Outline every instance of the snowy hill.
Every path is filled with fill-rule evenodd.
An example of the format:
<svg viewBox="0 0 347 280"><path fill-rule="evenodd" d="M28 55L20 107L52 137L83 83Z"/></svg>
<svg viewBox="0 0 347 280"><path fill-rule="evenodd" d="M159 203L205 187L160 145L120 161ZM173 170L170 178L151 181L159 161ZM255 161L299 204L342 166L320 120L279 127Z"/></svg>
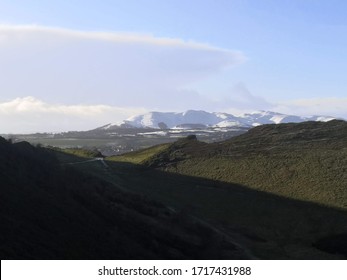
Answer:
<svg viewBox="0 0 347 280"><path fill-rule="evenodd" d="M290 115L267 111L259 111L238 116L226 113L215 112L211 113L200 110L187 110L189 111L179 113L173 112L151 112L141 115L131 117L119 123L109 124L98 129L108 130L119 127L128 128L152 128L169 129L196 128L197 126L201 128L206 127L214 128L239 127L251 127L263 124L268 124L275 123L275 124L292 122L296 123L306 121L328 121L334 119L333 117L325 116L314 116L306 117Z"/></svg>

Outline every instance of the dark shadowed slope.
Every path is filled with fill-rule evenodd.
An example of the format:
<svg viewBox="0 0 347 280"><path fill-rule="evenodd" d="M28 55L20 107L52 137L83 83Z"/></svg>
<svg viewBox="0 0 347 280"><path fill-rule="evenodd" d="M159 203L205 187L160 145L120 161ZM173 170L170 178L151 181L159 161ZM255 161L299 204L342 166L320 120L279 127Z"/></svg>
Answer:
<svg viewBox="0 0 347 280"><path fill-rule="evenodd" d="M188 216L194 216L207 222L228 235L249 250L255 256L262 259L320 259L341 258L341 255L331 255L321 252L313 247L313 243L326 236L347 232L347 215L346 211L335 209L312 203L290 199L252 189L246 186L172 173L123 162L109 162L110 169L117 183L130 190L145 194L163 203L176 210L180 218L183 219ZM347 252L343 253L347 256Z"/></svg>
<svg viewBox="0 0 347 280"><path fill-rule="evenodd" d="M0 171L1 181L0 190L1 194L0 215L1 230L0 235L0 259L155 259L244 258L249 258L240 248L229 241L221 238L221 250L211 252L206 241L213 235L218 239L219 233L196 220L187 218L184 222L179 221L174 213L163 205L139 195L122 191L110 183L72 168L60 165L52 153L42 148L36 148L25 142L12 145L0 137Z"/></svg>

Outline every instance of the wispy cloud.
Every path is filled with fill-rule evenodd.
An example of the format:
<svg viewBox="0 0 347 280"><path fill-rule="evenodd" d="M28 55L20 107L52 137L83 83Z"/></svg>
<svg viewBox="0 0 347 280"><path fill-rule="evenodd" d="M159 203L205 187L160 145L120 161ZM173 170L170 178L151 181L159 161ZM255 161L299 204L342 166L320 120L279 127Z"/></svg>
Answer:
<svg viewBox="0 0 347 280"><path fill-rule="evenodd" d="M29 96L28 97L18 98L0 103L0 133L22 133L45 132L54 132L74 130L88 130L113 122L121 121L133 115L142 114L148 111L146 108L138 107L123 107L111 106L103 104L89 105L80 104L78 105L67 105L56 103L49 103L33 97ZM277 104L271 104L266 102L267 107L261 109L266 109L277 112L303 116L316 115L324 115L343 118L347 119L346 109L347 107L347 98L326 98L322 99L309 99L293 100ZM250 96L250 100L240 101L243 106L237 106L225 107L220 111L229 112L235 114L240 114L259 109L256 104L258 97ZM220 102L216 102L215 106L222 106ZM231 103L225 102L226 106Z"/></svg>
<svg viewBox="0 0 347 280"><path fill-rule="evenodd" d="M140 114L147 111L142 108L121 108L113 106L103 105L73 105L51 104L30 96L22 98L17 98L6 102L0 103L0 123L1 133L22 133L45 132L55 132L73 130L89 130L108 123L112 121L120 121L125 119L132 115Z"/></svg>
<svg viewBox="0 0 347 280"><path fill-rule="evenodd" d="M280 112L301 115L325 115L347 119L347 98L329 97L325 98L316 98L300 99L283 101L275 105L274 105L272 109Z"/></svg>
<svg viewBox="0 0 347 280"><path fill-rule="evenodd" d="M118 43L126 43L143 44L165 46L185 48L191 48L208 50L228 52L239 56L238 59L244 60L244 55L240 52L230 50L217 47L202 43L191 41L185 41L179 38L157 37L150 34L123 32L112 32L90 31L85 31L54 27L50 27L38 25L12 25L0 24L0 31L3 35L1 37L2 41L11 40L15 37L20 40L29 36L36 36L37 40L41 36L49 36L68 37L76 39L90 39L100 41L108 41Z"/></svg>

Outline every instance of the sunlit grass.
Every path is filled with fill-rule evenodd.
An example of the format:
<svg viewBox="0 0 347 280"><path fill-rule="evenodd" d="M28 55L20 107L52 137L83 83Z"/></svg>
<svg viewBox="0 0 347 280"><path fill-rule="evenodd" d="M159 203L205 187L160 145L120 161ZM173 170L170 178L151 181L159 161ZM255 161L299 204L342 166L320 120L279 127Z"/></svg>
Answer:
<svg viewBox="0 0 347 280"><path fill-rule="evenodd" d="M122 155L109 157L106 159L110 161L122 162L126 162L130 163L139 164L147 160L153 156L154 155L163 151L171 145L169 144L161 144L149 148L127 153Z"/></svg>

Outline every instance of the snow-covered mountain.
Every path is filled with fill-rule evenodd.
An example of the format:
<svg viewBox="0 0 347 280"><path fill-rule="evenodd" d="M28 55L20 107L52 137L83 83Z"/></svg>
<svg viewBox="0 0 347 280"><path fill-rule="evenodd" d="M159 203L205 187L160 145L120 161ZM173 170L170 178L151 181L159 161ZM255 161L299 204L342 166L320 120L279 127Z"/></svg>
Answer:
<svg viewBox="0 0 347 280"><path fill-rule="evenodd" d="M221 113L215 112L211 113L200 110L190 110L181 113L169 112L151 112L144 114L131 117L119 123L109 124L99 128L107 130L119 127L140 128L152 128L169 129L200 128L209 127L213 128L240 127L251 127L263 124L269 124L273 123L277 124L282 123L312 121L328 121L334 119L333 117L325 116L315 116L305 117L292 115L288 115L269 111L259 111L238 116L226 113Z"/></svg>

